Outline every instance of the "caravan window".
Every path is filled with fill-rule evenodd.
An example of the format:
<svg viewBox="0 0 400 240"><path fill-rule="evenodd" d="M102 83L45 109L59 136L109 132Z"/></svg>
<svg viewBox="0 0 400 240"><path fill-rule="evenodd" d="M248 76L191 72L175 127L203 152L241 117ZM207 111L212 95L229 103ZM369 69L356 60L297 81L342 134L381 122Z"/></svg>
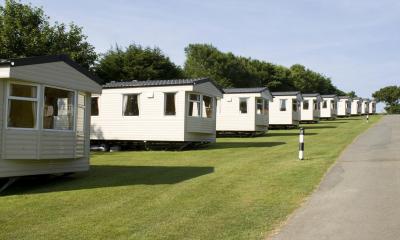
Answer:
<svg viewBox="0 0 400 240"><path fill-rule="evenodd" d="M263 109L263 113L264 115L268 115L269 107L269 101L265 99L262 101L264 102Z"/></svg>
<svg viewBox="0 0 400 240"><path fill-rule="evenodd" d="M329 101L331 102L331 109L335 109L334 110L336 109L336 105L337 103L333 100Z"/></svg>
<svg viewBox="0 0 400 240"><path fill-rule="evenodd" d="M304 110L308 110L309 108L309 100L304 100L303 103L303 108Z"/></svg>
<svg viewBox="0 0 400 240"><path fill-rule="evenodd" d="M189 116L198 117L200 117L201 111L200 106L201 108L200 101L200 95L196 94L190 94L189 97Z"/></svg>
<svg viewBox="0 0 400 240"><path fill-rule="evenodd" d="M240 113L245 114L247 114L247 99L249 98L239 98L239 109Z"/></svg>
<svg viewBox="0 0 400 240"><path fill-rule="evenodd" d="M324 99L322 108L327 108L327 100L325 100Z"/></svg>
<svg viewBox="0 0 400 240"><path fill-rule="evenodd" d="M203 96L203 117L212 118L213 116L213 98L208 96Z"/></svg>
<svg viewBox="0 0 400 240"><path fill-rule="evenodd" d="M313 106L314 110L318 110L318 105L316 100L313 100Z"/></svg>
<svg viewBox="0 0 400 240"><path fill-rule="evenodd" d="M98 102L98 97L92 97L91 100L91 116L97 116L99 115Z"/></svg>
<svg viewBox="0 0 400 240"><path fill-rule="evenodd" d="M37 95L38 87L34 85L29 85L12 83L10 84L8 100L8 115L7 126L14 128L36 128L37 116L37 110L38 100Z"/></svg>
<svg viewBox="0 0 400 240"><path fill-rule="evenodd" d="M264 113L264 99L260 98L256 98L256 114L259 114L260 115Z"/></svg>
<svg viewBox="0 0 400 240"><path fill-rule="evenodd" d="M298 109L297 100L296 99L292 99L292 109L295 113Z"/></svg>
<svg viewBox="0 0 400 240"><path fill-rule="evenodd" d="M45 87L44 96L43 119L43 129L66 130L73 130L74 122L75 93L72 91L61 89L49 87Z"/></svg>
<svg viewBox="0 0 400 240"><path fill-rule="evenodd" d="M165 110L164 114L167 115L176 115L175 98L176 93L166 93L164 94L165 104Z"/></svg>
<svg viewBox="0 0 400 240"><path fill-rule="evenodd" d="M280 99L280 111L286 111L286 105L287 99Z"/></svg>
<svg viewBox="0 0 400 240"><path fill-rule="evenodd" d="M139 94L125 94L127 95L123 95L123 116L139 116Z"/></svg>

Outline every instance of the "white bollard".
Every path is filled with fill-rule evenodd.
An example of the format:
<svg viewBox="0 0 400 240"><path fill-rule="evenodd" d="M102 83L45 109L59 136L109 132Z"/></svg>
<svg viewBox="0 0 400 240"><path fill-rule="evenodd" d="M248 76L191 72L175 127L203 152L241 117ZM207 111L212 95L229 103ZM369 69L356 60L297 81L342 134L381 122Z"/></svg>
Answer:
<svg viewBox="0 0 400 240"><path fill-rule="evenodd" d="M303 160L304 158L304 128L300 128L299 143L299 160Z"/></svg>
<svg viewBox="0 0 400 240"><path fill-rule="evenodd" d="M366 117L366 122L369 123L369 114L367 114Z"/></svg>

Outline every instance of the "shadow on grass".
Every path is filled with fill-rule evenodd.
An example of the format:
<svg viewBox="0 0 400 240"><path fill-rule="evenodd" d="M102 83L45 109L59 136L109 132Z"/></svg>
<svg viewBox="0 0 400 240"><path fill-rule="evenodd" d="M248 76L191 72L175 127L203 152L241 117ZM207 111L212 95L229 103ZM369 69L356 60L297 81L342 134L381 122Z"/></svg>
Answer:
<svg viewBox="0 0 400 240"><path fill-rule="evenodd" d="M286 144L286 142L254 142L248 141L250 142L220 142L213 144L209 145L208 149L222 149L237 148L242 148L261 147L272 147L280 145ZM206 150L208 150L207 149L203 149Z"/></svg>
<svg viewBox="0 0 400 240"><path fill-rule="evenodd" d="M88 189L138 185L147 185L174 184L215 172L213 167L201 167L179 166L121 166L99 165L93 165L89 172L72 175L63 177L45 176L25 177L20 179L6 190L2 195L11 195L53 192L64 191Z"/></svg>
<svg viewBox="0 0 400 240"><path fill-rule="evenodd" d="M275 132L273 133L269 133L265 136L272 136L270 137L281 136L299 136L299 133L297 132ZM308 135L316 135L319 133L313 133L305 132L306 137ZM307 130L307 127L306 128Z"/></svg>

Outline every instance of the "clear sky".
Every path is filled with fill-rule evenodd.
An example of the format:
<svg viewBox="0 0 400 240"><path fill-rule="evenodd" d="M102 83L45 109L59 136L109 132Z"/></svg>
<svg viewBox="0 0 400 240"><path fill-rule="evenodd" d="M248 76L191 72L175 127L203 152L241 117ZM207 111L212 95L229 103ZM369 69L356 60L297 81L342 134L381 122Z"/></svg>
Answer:
<svg viewBox="0 0 400 240"><path fill-rule="evenodd" d="M176 64L183 65L185 60L184 49L189 43L210 43L223 51L230 51L235 54L259 59L287 66L298 63L331 77L334 84L344 91L354 90L360 97L370 97L373 92L387 85L400 85L400 0L273 0L255 1L204 0L132 1L71 0L65 1L43 0L22 0L44 8L46 14L50 16L52 21L73 22L83 27L88 39L96 48L96 52L104 52L116 43L124 47L131 43L136 43L146 46L159 46Z"/></svg>

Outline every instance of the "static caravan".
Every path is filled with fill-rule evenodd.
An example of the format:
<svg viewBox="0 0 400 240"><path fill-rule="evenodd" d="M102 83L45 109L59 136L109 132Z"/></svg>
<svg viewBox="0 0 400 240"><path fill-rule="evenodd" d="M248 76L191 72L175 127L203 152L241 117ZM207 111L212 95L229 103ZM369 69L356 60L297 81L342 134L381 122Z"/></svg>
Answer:
<svg viewBox="0 0 400 240"><path fill-rule="evenodd" d="M362 100L361 114L363 115L365 115L369 114L369 110L370 100L365 98L363 99Z"/></svg>
<svg viewBox="0 0 400 240"><path fill-rule="evenodd" d="M301 93L297 91L291 92L272 92L273 100L270 104L269 119L269 127L289 126L293 126L298 127L301 119L300 103L304 100Z"/></svg>
<svg viewBox="0 0 400 240"><path fill-rule="evenodd" d="M310 94L302 94L303 98L303 100L301 103L301 122L318 122L320 118L320 104L322 100L322 99L319 93L314 93Z"/></svg>
<svg viewBox="0 0 400 240"><path fill-rule="evenodd" d="M234 134L244 134L255 135L258 133L265 133L268 129L268 117L269 101L272 101L272 96L267 87L261 88L235 88L223 89L224 93L223 98L218 100L217 109L217 125L216 129L219 135Z"/></svg>
<svg viewBox="0 0 400 240"><path fill-rule="evenodd" d="M375 101L374 99L370 101L369 106L369 114L375 114L376 112L376 99Z"/></svg>
<svg viewBox="0 0 400 240"><path fill-rule="evenodd" d="M341 117L345 117L350 116L351 112L352 99L350 97L346 96L340 96L338 97L337 110L337 116Z"/></svg>
<svg viewBox="0 0 400 240"><path fill-rule="evenodd" d="M360 115L361 113L361 111L362 99L358 97L354 97L353 99L352 97L351 110L351 115Z"/></svg>
<svg viewBox="0 0 400 240"><path fill-rule="evenodd" d="M198 79L158 80L115 82L110 82L103 86L102 94L93 96L92 101L93 110L91 120L91 141L93 145L116 146L148 144L176 144L182 147L199 143L215 142L216 132L216 99L223 96L222 90L215 85L209 78Z"/></svg>
<svg viewBox="0 0 400 240"><path fill-rule="evenodd" d="M323 119L335 119L337 115L337 105L338 99L336 95L332 94L330 95L321 95L322 99L320 113L320 118Z"/></svg>
<svg viewBox="0 0 400 240"><path fill-rule="evenodd" d="M49 56L4 60L0 62L0 177L15 177L28 175L67 173L89 170L90 101L92 93L101 94L101 86L97 84L94 76L64 55Z"/></svg>

